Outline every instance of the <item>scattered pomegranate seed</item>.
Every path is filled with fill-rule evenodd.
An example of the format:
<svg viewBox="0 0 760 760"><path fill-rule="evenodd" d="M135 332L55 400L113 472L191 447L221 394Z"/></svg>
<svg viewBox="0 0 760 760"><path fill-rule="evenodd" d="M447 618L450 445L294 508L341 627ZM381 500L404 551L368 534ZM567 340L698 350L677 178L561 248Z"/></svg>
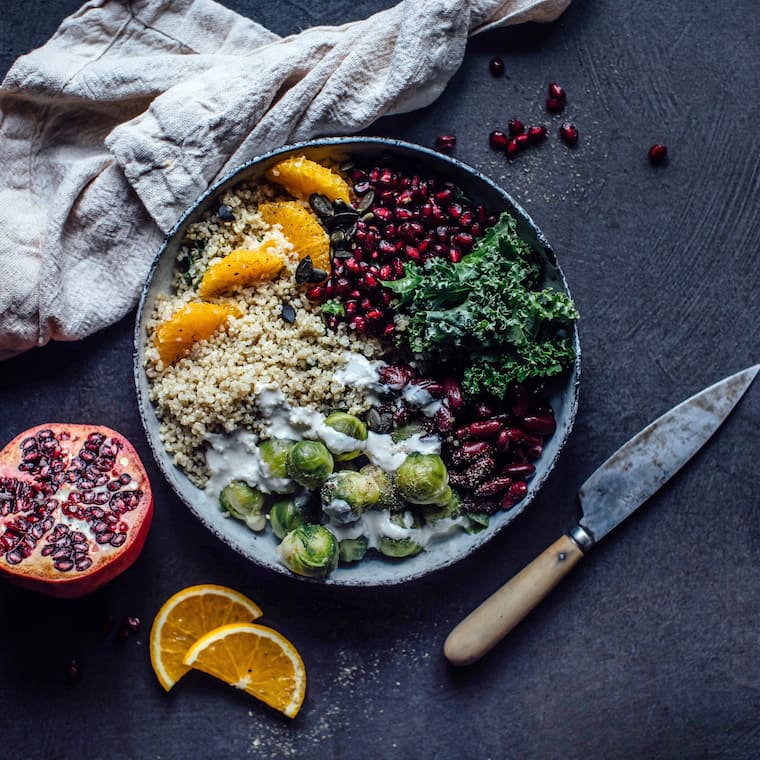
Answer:
<svg viewBox="0 0 760 760"><path fill-rule="evenodd" d="M75 683L79 680L80 672L79 665L77 661L72 659L67 666L66 671L67 680L71 683Z"/></svg>
<svg viewBox="0 0 760 760"><path fill-rule="evenodd" d="M519 149L523 149L529 145L530 139L528 134L523 133L523 134L518 135L513 138Z"/></svg>
<svg viewBox="0 0 760 760"><path fill-rule="evenodd" d="M541 141L541 140L545 139L547 133L546 126L541 125L529 127L527 133L530 143L534 144Z"/></svg>
<svg viewBox="0 0 760 760"><path fill-rule="evenodd" d="M514 138L509 140L506 149L506 154L508 158L512 158L517 155L520 149Z"/></svg>
<svg viewBox="0 0 760 760"><path fill-rule="evenodd" d="M658 143L651 146L648 152L648 157L651 164L656 165L662 164L667 159L667 147L663 144Z"/></svg>
<svg viewBox="0 0 760 760"><path fill-rule="evenodd" d="M577 144L579 135L578 131L575 125L570 122L563 122L559 129L560 136L564 142L570 146L574 146Z"/></svg>
<svg viewBox="0 0 760 760"><path fill-rule="evenodd" d="M495 130L490 133L489 138L489 143L492 148L497 149L501 149L506 147L509 138L507 136L503 131Z"/></svg>
<svg viewBox="0 0 760 760"><path fill-rule="evenodd" d="M566 98L566 94L564 90L558 83L553 82L549 84L548 93L549 91L549 97L552 98L564 101Z"/></svg>
<svg viewBox="0 0 760 760"><path fill-rule="evenodd" d="M314 286L314 287L307 289L305 294L308 299L314 301L318 301L322 299L324 293L324 289L320 286Z"/></svg>
<svg viewBox="0 0 760 760"><path fill-rule="evenodd" d="M454 149L456 144L456 136L452 134L446 134L444 135L440 135L435 138L434 146L436 150L444 152L450 151Z"/></svg>
<svg viewBox="0 0 760 760"><path fill-rule="evenodd" d="M524 125L522 121L515 118L508 121L508 127L509 135L513 137L520 134L525 130Z"/></svg>
<svg viewBox="0 0 760 760"><path fill-rule="evenodd" d="M563 99L555 98L548 98L546 102L546 109L551 113L559 113L563 111L565 106L565 102Z"/></svg>
<svg viewBox="0 0 760 760"><path fill-rule="evenodd" d="M502 76L505 71L505 66L503 60L499 57L493 57L489 62L489 69L491 74L495 77Z"/></svg>

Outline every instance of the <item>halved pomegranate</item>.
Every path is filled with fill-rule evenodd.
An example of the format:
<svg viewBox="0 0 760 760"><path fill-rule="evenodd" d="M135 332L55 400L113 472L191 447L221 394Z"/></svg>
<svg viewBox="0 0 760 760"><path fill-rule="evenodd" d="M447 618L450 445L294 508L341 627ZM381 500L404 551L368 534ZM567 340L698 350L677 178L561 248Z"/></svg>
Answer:
<svg viewBox="0 0 760 760"><path fill-rule="evenodd" d="M21 433L0 451L0 572L14 583L57 597L77 597L90 593L121 573L134 562L144 545L153 515L152 491L144 468L134 448L123 436L104 426L69 424L45 424Z"/></svg>

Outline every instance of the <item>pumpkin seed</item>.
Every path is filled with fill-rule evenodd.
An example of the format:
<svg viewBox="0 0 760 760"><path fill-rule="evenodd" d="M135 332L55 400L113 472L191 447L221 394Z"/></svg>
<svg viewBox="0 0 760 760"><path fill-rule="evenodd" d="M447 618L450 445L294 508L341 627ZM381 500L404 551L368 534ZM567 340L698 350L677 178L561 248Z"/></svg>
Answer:
<svg viewBox="0 0 760 760"><path fill-rule="evenodd" d="M334 249L332 253L333 258L340 259L344 259L349 258L353 255L352 252L344 249Z"/></svg>
<svg viewBox="0 0 760 760"><path fill-rule="evenodd" d="M312 261L310 256L305 256L299 263L295 272L295 279L298 284L302 284L310 281L310 278L314 269Z"/></svg>
<svg viewBox="0 0 760 760"><path fill-rule="evenodd" d="M323 281L328 275L327 271L317 268L313 268L309 277L308 280L309 283L319 283Z"/></svg>
<svg viewBox="0 0 760 760"><path fill-rule="evenodd" d="M368 429L377 433L387 433L393 428L393 419L392 414L385 412L382 413L375 408L371 408L367 414L366 421Z"/></svg>
<svg viewBox="0 0 760 760"><path fill-rule="evenodd" d="M357 212L352 211L350 212L336 212L335 215L326 222L329 228L332 229L339 227L347 228L354 224L358 218Z"/></svg>
<svg viewBox="0 0 760 760"><path fill-rule="evenodd" d="M368 212L361 216L361 220L365 222L370 222L374 220L375 216L373 212Z"/></svg>
<svg viewBox="0 0 760 760"><path fill-rule="evenodd" d="M284 302L281 308L281 316L284 321L290 324L294 324L296 317L296 312L294 308L291 304Z"/></svg>
<svg viewBox="0 0 760 760"><path fill-rule="evenodd" d="M368 211L368 210L374 201L374 196L375 194L373 189L371 189L362 196L357 206L357 210L359 214L363 214Z"/></svg>
<svg viewBox="0 0 760 760"><path fill-rule="evenodd" d="M233 213L232 208L225 204L220 204L217 214L219 218L223 221L233 221L235 217Z"/></svg>
<svg viewBox="0 0 760 760"><path fill-rule="evenodd" d="M356 209L351 205L346 203L340 199L336 199L333 206L335 214L345 213L349 212L354 214L358 213Z"/></svg>
<svg viewBox="0 0 760 760"><path fill-rule="evenodd" d="M340 172L348 172L352 170L356 165L354 160L349 159L340 164L339 169Z"/></svg>
<svg viewBox="0 0 760 760"><path fill-rule="evenodd" d="M309 203L314 212L319 216L323 218L333 217L334 211L333 206L328 197L318 193L312 193L309 198Z"/></svg>
<svg viewBox="0 0 760 760"><path fill-rule="evenodd" d="M337 245L343 242L346 238L346 234L341 229L336 229L331 232L330 237L330 241L332 245Z"/></svg>

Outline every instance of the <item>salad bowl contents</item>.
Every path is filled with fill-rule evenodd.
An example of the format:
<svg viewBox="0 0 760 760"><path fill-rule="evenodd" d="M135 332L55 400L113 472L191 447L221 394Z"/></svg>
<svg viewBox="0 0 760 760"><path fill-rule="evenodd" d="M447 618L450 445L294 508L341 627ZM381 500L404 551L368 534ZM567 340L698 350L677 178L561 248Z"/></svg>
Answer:
<svg viewBox="0 0 760 760"><path fill-rule="evenodd" d="M551 249L526 214L498 186L455 160L413 145L369 138L333 139L292 146L249 163L209 191L182 219L159 254L141 302L136 331L136 381L145 427L159 465L178 494L207 526L240 553L272 569L343 585L377 585L403 581L455 562L494 535L528 504L552 467L571 428L576 410L579 349L575 324L578 315Z"/></svg>

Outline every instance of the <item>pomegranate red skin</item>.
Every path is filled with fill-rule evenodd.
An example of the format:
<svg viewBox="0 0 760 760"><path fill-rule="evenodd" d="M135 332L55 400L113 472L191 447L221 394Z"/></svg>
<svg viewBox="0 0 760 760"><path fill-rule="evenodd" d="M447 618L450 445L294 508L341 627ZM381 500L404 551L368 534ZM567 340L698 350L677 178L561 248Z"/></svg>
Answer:
<svg viewBox="0 0 760 760"><path fill-rule="evenodd" d="M104 426L57 423L49 423L26 430L17 436L0 451L0 575L16 585L54 597L71 598L84 596L103 586L126 570L135 562L143 548L152 522L154 508L152 491L146 472L134 447L124 436ZM113 533L125 533L126 537L119 545L99 544L92 529L92 520L78 519L76 515L65 515L63 508L77 509L77 505L66 497L73 492L78 494L76 482L56 484L54 480L41 481L30 472L18 469L24 459L24 448L43 431L51 431L63 455L56 459L65 465L56 464L57 471L72 472L71 464L84 449L84 445L91 433L104 437L104 446L116 446L115 467L109 472L103 472L109 483L115 484L114 474L131 475L128 484L101 488L100 492L135 503L116 516ZM30 553L20 561L12 564L7 559L9 552L3 543L9 524L23 512L8 513L2 501L10 483L19 483L35 489L43 488L35 497L40 504L57 500L57 505L40 520L40 525L50 524L46 517L52 518L53 527L43 531ZM83 533L87 540L89 565L82 570L74 568L62 573L54 568L52 555L44 556L43 548L53 543L58 524L68 525L71 533ZM97 509L98 505L80 505L80 509ZM113 517L104 505L109 518Z"/></svg>

